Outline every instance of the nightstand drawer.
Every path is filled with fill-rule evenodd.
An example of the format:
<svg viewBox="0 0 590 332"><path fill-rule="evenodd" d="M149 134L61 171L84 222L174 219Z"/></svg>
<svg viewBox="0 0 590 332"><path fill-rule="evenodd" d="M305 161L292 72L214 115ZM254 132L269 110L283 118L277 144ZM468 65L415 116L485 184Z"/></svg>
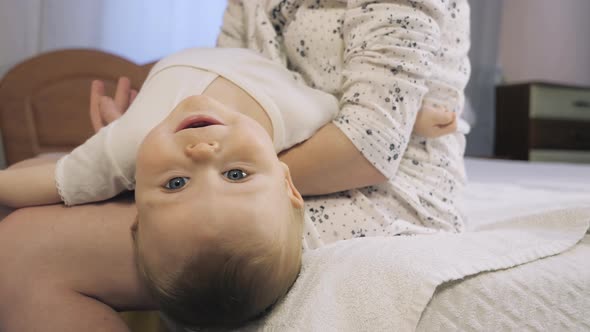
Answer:
<svg viewBox="0 0 590 332"><path fill-rule="evenodd" d="M586 151L559 150L540 149L532 149L529 153L529 160L533 161L554 162L582 163L590 163L590 152Z"/></svg>
<svg viewBox="0 0 590 332"><path fill-rule="evenodd" d="M590 90L570 87L562 87L542 85L536 85L532 84L530 92L530 113L529 115L531 119L539 118L548 119L581 120L590 121Z"/></svg>
<svg viewBox="0 0 590 332"><path fill-rule="evenodd" d="M558 120L530 119L530 148L541 149L554 149L577 150L590 150L590 121L568 121Z"/></svg>
<svg viewBox="0 0 590 332"><path fill-rule="evenodd" d="M588 162L590 153L590 87L557 85L539 82L504 85L496 87L496 108L495 153L497 157L525 160L560 160L565 161Z"/></svg>

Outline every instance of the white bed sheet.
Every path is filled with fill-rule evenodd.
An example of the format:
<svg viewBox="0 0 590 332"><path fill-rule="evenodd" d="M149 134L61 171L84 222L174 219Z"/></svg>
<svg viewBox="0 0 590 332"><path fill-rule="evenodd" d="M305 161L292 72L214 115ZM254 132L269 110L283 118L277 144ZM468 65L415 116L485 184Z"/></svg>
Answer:
<svg viewBox="0 0 590 332"><path fill-rule="evenodd" d="M487 159L466 158L465 162L469 181L461 202L462 208L468 218L467 229L475 229L488 223L508 218L536 213L546 210L590 205L590 165L584 165L560 163L531 162Z"/></svg>
<svg viewBox="0 0 590 332"><path fill-rule="evenodd" d="M418 331L446 331L451 330L482 331L534 330L539 331L590 330L590 240L589 234L578 245L564 253L505 270L483 273L439 286L422 316L418 326ZM553 163L536 163L468 158L465 163L470 181L462 202L470 223L468 229L475 230L487 224L511 217L567 207L590 206L590 165L577 165Z"/></svg>
<svg viewBox="0 0 590 332"><path fill-rule="evenodd" d="M468 176L471 182L484 183L508 183L521 185L534 188L557 189L557 190L590 192L590 165L581 164L538 162L532 162L492 159L471 158L467 157L465 160Z"/></svg>

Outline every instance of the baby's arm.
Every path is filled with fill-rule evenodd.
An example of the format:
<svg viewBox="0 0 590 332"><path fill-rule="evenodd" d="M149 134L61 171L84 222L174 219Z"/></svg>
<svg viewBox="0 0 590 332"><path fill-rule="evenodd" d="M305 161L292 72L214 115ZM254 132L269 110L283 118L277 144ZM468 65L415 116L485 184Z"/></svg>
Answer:
<svg viewBox="0 0 590 332"><path fill-rule="evenodd" d="M28 206L50 204L62 202L56 187L54 177L56 164L54 160L43 164L14 169L0 170L0 205L16 208Z"/></svg>
<svg viewBox="0 0 590 332"><path fill-rule="evenodd" d="M0 170L0 205L16 208L28 206L50 204L62 202L56 185L55 174L57 160L44 160L43 162L5 170ZM137 93L131 86L128 78L122 76L119 80L114 98L109 97L104 95L104 83L100 81L94 81L91 88L90 115L95 132L122 116L133 101ZM91 174L98 178L97 173Z"/></svg>
<svg viewBox="0 0 590 332"><path fill-rule="evenodd" d="M445 108L423 105L421 109L417 114L415 123L413 128L413 132L418 135L429 138L435 138L455 132L457 129L457 124L456 113L448 111Z"/></svg>

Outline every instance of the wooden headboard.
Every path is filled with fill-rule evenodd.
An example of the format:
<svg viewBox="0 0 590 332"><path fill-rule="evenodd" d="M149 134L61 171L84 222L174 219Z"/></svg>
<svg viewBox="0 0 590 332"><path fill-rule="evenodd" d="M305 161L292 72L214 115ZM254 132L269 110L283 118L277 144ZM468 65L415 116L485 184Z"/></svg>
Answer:
<svg viewBox="0 0 590 332"><path fill-rule="evenodd" d="M119 76L129 76L133 88L139 89L153 63L142 66L115 55L95 50L69 49L42 54L27 60L17 65L8 72L0 82L0 125L6 158L8 165L42 153L68 151L85 141L93 133L88 113L89 109L89 95L91 80L98 79L105 81L106 94L113 95Z"/></svg>

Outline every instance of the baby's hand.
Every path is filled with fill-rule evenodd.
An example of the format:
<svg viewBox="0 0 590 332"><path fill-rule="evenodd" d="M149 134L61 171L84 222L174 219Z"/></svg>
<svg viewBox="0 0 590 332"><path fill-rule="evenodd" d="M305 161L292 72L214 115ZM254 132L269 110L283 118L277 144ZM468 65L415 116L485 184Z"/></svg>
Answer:
<svg viewBox="0 0 590 332"><path fill-rule="evenodd" d="M131 88L130 80L126 77L120 77L118 82L114 99L108 96L105 96L104 87L104 82L97 80L93 81L91 86L90 101L90 116L93 128L96 132L105 126L114 121L124 114L137 95L137 91Z"/></svg>
<svg viewBox="0 0 590 332"><path fill-rule="evenodd" d="M423 106L421 110L418 112L415 124L413 130L415 134L429 138L436 138L457 131L457 124L456 113L448 111L444 108L428 106Z"/></svg>

